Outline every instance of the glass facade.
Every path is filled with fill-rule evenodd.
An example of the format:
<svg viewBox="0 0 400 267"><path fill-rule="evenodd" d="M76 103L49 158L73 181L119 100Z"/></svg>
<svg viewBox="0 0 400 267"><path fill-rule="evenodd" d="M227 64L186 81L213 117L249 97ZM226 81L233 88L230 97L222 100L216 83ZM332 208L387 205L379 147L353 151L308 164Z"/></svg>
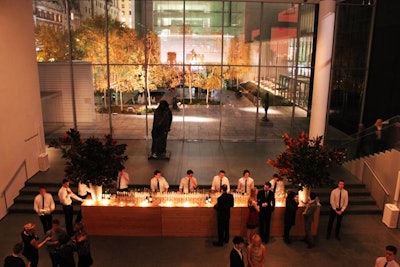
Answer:
<svg viewBox="0 0 400 267"><path fill-rule="evenodd" d="M178 105L177 110L173 110L174 117L173 126L168 138L179 140L225 140L229 141L258 140L280 140L283 133L297 134L301 131L308 131L311 101L317 13L318 6L313 4L270 3L252 1L148 1L132 0L130 4L134 28L115 20L110 16L81 18L81 26L73 32L74 60L88 61L92 64L93 77L82 77L75 71L71 100L60 97L45 100L43 113L52 112L52 108L57 108L57 121L45 121L46 134L49 139L54 134L58 135L75 124L83 135L102 135L111 133L118 139L147 139L151 137L153 110L161 99L169 94L172 86ZM86 103L93 106L93 116L84 120L77 116L61 116L67 111L59 108L62 101L68 101L73 113L83 112L78 103ZM345 74L363 79L363 66ZM80 90L94 90L93 99L80 96ZM343 80L343 75L334 69L334 81ZM119 8L116 3L105 7L105 12ZM92 85L81 88L80 83L91 79ZM332 97L332 104L338 98ZM57 105L52 99L58 100Z"/></svg>

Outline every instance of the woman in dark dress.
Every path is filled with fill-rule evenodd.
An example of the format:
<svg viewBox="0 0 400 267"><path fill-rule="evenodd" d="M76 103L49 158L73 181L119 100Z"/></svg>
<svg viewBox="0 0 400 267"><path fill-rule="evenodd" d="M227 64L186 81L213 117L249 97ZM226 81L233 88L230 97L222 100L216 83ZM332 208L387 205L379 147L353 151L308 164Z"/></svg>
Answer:
<svg viewBox="0 0 400 267"><path fill-rule="evenodd" d="M65 234L59 237L59 243L60 245L58 249L58 253L57 253L60 266L61 267L75 267L74 251L74 247L71 238L66 234Z"/></svg>
<svg viewBox="0 0 400 267"><path fill-rule="evenodd" d="M74 227L75 233L72 239L75 245L77 253L78 253L78 267L88 267L92 265L93 261L90 250L90 244L88 236L85 230L84 231L84 227L83 223L79 222L80 223L76 223Z"/></svg>
<svg viewBox="0 0 400 267"><path fill-rule="evenodd" d="M257 204L257 195L258 191L257 188L252 188L250 192L250 195L248 201L248 214L246 219L247 237L247 243L250 244L253 236L256 232L258 226L259 218L258 214L260 210L260 208Z"/></svg>
<svg viewBox="0 0 400 267"><path fill-rule="evenodd" d="M290 237L290 231L291 227L296 224L295 223L296 214L298 207L298 203L299 203L297 194L293 191L288 191L286 199L286 204L284 218L284 242L288 244L292 243L291 242Z"/></svg>
<svg viewBox="0 0 400 267"><path fill-rule="evenodd" d="M35 224L31 223L28 223L24 225L24 229L21 233L21 241L22 241L24 245L24 249L23 250L22 255L24 255L28 261L30 265L28 266L33 267L37 267L38 265L39 259L39 255L38 250L45 245L47 241L51 239L50 237L46 237L42 242L38 242L38 238L36 234L36 228Z"/></svg>

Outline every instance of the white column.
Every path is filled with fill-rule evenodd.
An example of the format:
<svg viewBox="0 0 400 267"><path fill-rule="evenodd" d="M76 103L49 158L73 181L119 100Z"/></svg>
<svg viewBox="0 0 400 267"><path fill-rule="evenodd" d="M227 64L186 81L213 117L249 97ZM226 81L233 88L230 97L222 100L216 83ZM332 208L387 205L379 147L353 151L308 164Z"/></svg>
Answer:
<svg viewBox="0 0 400 267"><path fill-rule="evenodd" d="M330 75L332 60L332 52L335 21L335 10L336 2L333 0L322 0L320 4L318 23L315 70L313 90L311 114L309 132L309 137L314 138L318 136L324 135L325 131L327 109L328 105L328 99L330 79Z"/></svg>

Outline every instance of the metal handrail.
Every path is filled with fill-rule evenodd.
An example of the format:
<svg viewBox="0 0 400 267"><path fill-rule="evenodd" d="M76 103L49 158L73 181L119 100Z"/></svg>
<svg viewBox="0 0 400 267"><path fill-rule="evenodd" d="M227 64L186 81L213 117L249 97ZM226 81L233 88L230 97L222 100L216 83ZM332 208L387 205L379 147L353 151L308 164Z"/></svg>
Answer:
<svg viewBox="0 0 400 267"><path fill-rule="evenodd" d="M369 169L373 176L385 193L387 198L388 196L389 198L389 194L390 195L388 191L382 183L378 176L371 167L366 160L362 159L362 161L365 165Z"/></svg>
<svg viewBox="0 0 400 267"><path fill-rule="evenodd" d="M23 161L18 167L16 171L11 179L7 184L3 191L1 192L1 196L5 197L4 198L5 204L6 209L8 209L7 200L5 196L6 196L6 194L7 190L11 187L15 180L18 176L18 174L22 167L25 167L25 175L27 179L28 174L27 176L26 164L26 160L23 160Z"/></svg>

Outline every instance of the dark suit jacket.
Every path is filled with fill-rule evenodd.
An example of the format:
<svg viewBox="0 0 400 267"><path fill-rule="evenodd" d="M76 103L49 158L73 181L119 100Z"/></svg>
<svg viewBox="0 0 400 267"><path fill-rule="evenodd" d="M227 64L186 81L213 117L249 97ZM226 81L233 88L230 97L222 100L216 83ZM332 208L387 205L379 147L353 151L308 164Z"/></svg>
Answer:
<svg viewBox="0 0 400 267"><path fill-rule="evenodd" d="M232 194L228 193L223 193L217 200L217 204L213 207L217 210L218 216L218 218L222 218L229 219L230 217L230 207L231 209L234 205L234 198Z"/></svg>
<svg viewBox="0 0 400 267"><path fill-rule="evenodd" d="M270 212L274 211L275 203L275 199L274 192L270 190L269 191L267 199L265 196L266 191L264 190L260 190L257 195L257 203L259 207L260 205L260 213L262 212L266 212L270 211ZM264 208L262 207L262 203L266 203L264 202L268 203L268 206Z"/></svg>
<svg viewBox="0 0 400 267"><path fill-rule="evenodd" d="M233 248L232 249L230 253L230 267L244 267L244 261L240 256L238 252ZM242 255L244 258L243 252Z"/></svg>

